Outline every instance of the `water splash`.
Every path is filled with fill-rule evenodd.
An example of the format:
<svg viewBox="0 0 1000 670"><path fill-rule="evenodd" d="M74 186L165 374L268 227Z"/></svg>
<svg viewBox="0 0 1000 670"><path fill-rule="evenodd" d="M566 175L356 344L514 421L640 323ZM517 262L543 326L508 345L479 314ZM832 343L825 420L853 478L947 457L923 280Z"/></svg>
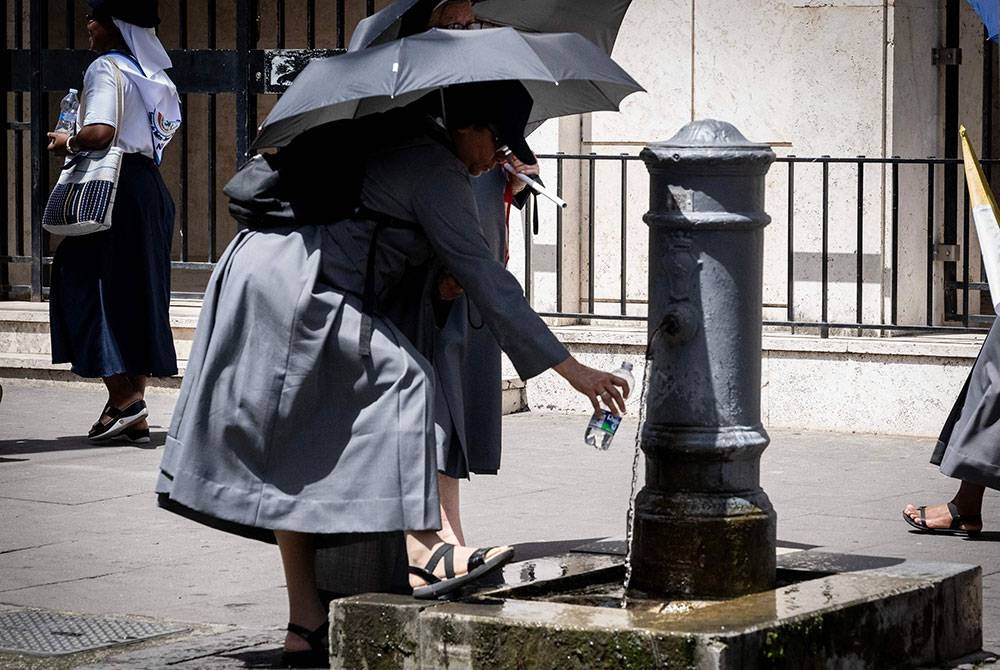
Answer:
<svg viewBox="0 0 1000 670"><path fill-rule="evenodd" d="M649 371L653 364L653 360L648 356L644 366L639 403L639 409L638 424L635 438L630 497L626 521L626 544L625 573L622 596L620 606L623 609L627 608L628 600L628 591L630 583L632 570L632 538L634 529L635 503L639 463L641 450L641 438L645 418L646 404L645 400L646 396Z"/></svg>

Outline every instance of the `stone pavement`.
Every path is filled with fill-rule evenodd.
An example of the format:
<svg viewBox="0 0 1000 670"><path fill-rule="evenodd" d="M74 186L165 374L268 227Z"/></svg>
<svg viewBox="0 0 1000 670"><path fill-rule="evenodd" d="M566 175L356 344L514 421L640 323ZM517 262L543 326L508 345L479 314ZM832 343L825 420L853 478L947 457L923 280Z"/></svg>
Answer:
<svg viewBox="0 0 1000 670"><path fill-rule="evenodd" d="M154 439L147 449L117 444L95 447L82 438L104 403L102 388L94 384L1 379L4 391L0 409L0 616L27 608L180 624L186 631L129 645L57 657L0 656L0 668L269 668L277 659L286 614L282 575L276 549L204 528L157 509L151 490L177 390L167 387L151 388L148 395ZM771 430L772 443L762 459L762 482L777 511L779 545L819 547L835 552L976 564L983 567L984 653L965 663L994 666L990 656L1000 652L1000 494L988 491L983 512L987 529L977 541L909 533L899 514L907 500L921 503L948 500L955 486L927 463L930 440L889 436ZM622 536L630 486L635 420L632 414L609 452L597 452L582 445L585 416L526 413L505 417L504 462L500 477L477 477L463 488L465 529L470 543L518 543L521 558L560 552L593 539Z"/></svg>

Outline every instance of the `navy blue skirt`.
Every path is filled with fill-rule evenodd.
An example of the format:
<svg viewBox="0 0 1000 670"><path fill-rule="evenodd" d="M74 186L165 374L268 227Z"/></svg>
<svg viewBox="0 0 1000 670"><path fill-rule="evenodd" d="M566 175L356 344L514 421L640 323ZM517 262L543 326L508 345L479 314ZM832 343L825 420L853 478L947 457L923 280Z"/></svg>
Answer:
<svg viewBox="0 0 1000 670"><path fill-rule="evenodd" d="M152 160L140 154L125 154L114 205L111 228L107 231L63 239L56 250L52 268L50 307L52 355L54 363L72 363L72 372L83 377L104 377L118 375L166 377L177 374L177 362L169 320L171 246L175 211L173 202L158 169Z"/></svg>

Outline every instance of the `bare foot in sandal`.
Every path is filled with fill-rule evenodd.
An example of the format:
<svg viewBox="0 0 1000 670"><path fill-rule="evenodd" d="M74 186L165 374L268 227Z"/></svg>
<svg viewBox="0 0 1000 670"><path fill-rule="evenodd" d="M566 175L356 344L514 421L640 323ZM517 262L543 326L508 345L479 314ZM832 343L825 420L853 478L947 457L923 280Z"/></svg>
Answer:
<svg viewBox="0 0 1000 670"><path fill-rule="evenodd" d="M416 598L437 598L468 584L503 566L513 557L514 549L508 546L477 548L450 544L439 541L437 533L433 531L407 533L407 548L410 566L410 583Z"/></svg>
<svg viewBox="0 0 1000 670"><path fill-rule="evenodd" d="M981 531L983 526L981 516L978 512L963 514L953 502L929 506L915 506L909 503L903 510L904 520L920 531L930 533L960 535L972 535L977 534Z"/></svg>

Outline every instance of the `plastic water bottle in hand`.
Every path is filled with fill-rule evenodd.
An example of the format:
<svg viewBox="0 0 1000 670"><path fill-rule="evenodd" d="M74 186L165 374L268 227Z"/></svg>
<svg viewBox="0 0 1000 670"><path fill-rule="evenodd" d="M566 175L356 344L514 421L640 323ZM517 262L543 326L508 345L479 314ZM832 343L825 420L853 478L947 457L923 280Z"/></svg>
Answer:
<svg viewBox="0 0 1000 670"><path fill-rule="evenodd" d="M58 121L53 132L71 134L75 133L76 124L79 107L78 90L71 88L60 104L60 111Z"/></svg>
<svg viewBox="0 0 1000 670"><path fill-rule="evenodd" d="M603 407L590 418L584 437L585 443L600 450L605 450L609 448L621 421L621 417L613 414L608 407ZM633 367L631 363L624 361L620 368L612 372L612 374L626 380L630 390L634 389L634 380L631 372Z"/></svg>

